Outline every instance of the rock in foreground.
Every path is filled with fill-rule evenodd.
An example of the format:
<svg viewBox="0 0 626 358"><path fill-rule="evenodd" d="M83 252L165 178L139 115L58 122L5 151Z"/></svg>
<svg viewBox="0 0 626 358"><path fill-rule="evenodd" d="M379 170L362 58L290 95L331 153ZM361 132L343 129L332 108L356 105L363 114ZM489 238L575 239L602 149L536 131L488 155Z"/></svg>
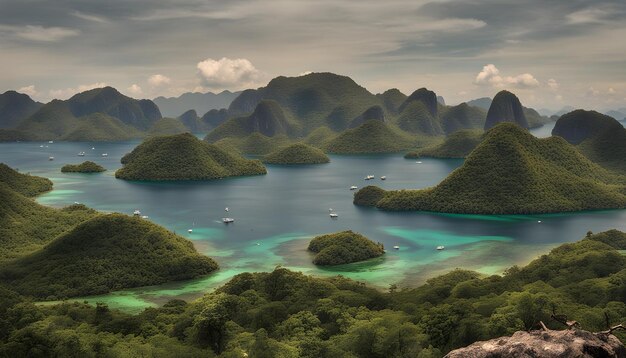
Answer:
<svg viewBox="0 0 626 358"><path fill-rule="evenodd" d="M529 332L521 331L516 332L510 337L502 337L486 341L477 342L467 347L452 351L444 357L448 358L495 358L499 357L522 358L546 358L561 357L565 358L588 357L626 357L626 349L616 336L600 333L595 333L579 330L551 330L547 331L533 331Z"/></svg>

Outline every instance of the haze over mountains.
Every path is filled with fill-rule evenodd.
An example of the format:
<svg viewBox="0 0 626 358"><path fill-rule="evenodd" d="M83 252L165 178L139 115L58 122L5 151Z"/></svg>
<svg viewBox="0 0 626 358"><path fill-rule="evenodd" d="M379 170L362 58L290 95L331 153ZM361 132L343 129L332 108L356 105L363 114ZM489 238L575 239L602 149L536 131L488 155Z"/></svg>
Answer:
<svg viewBox="0 0 626 358"><path fill-rule="evenodd" d="M208 93L188 92L176 97L165 97L161 96L153 99L153 101L159 108L163 116L168 117L177 117L189 110L194 110L201 115L213 109L217 109L228 108L230 104L241 92L233 92L226 90L218 93L206 92Z"/></svg>

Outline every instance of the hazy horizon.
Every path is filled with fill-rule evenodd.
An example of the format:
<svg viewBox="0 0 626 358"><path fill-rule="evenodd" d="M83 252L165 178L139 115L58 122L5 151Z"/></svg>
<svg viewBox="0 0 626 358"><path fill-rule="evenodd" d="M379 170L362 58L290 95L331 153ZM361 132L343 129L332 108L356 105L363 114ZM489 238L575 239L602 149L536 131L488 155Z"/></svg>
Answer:
<svg viewBox="0 0 626 358"><path fill-rule="evenodd" d="M172 97L187 92L219 92L261 87L276 76L294 76L311 71L328 72L349 76L375 94L395 87L407 94L422 86L432 89L452 104L486 96L491 97L503 88L515 92L526 106L556 110L568 105L590 109L606 110L626 107L626 43L622 40L626 32L626 25L620 20L626 12L626 3L618 1L553 1L548 3L531 0L512 3L504 0L472 1L363 1L356 3L345 1L259 1L241 0L225 2L192 0L174 1L109 1L105 3L67 0L57 2L0 0L0 43L4 55L0 58L2 91L15 90L31 95L36 100L64 99L82 90L109 85L130 96L138 98Z"/></svg>

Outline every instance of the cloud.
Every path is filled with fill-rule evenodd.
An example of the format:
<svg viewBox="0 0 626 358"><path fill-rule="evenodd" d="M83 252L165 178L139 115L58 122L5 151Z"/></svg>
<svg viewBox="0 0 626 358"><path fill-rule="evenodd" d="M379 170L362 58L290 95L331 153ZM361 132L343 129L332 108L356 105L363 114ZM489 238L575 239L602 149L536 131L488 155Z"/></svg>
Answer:
<svg viewBox="0 0 626 358"><path fill-rule="evenodd" d="M17 90L17 92L29 95L31 97L38 95L39 92L36 89L34 85L30 85L28 86L22 87Z"/></svg>
<svg viewBox="0 0 626 358"><path fill-rule="evenodd" d="M58 99L67 99L78 93L90 90L92 89L105 87L108 85L103 82L97 82L95 83L79 85L79 86L75 88L55 89L49 91L49 95L53 98Z"/></svg>
<svg viewBox="0 0 626 358"><path fill-rule="evenodd" d="M148 83L152 86L156 87L171 83L171 79L168 77L160 74L156 74L151 76L148 78Z"/></svg>
<svg viewBox="0 0 626 358"><path fill-rule="evenodd" d="M556 80L551 78L547 81L547 85L551 90L555 91L559 89L559 84Z"/></svg>
<svg viewBox="0 0 626 358"><path fill-rule="evenodd" d="M32 41L43 42L56 42L66 38L76 36L80 34L80 30L62 27L48 27L29 25L22 26L0 25L0 32L8 33L16 37Z"/></svg>
<svg viewBox="0 0 626 358"><path fill-rule="evenodd" d="M84 13L77 11L75 11L70 14L78 18L89 21L93 22L104 23L109 23L109 20L103 17L98 16Z"/></svg>
<svg viewBox="0 0 626 358"><path fill-rule="evenodd" d="M241 89L257 85L263 75L249 60L240 58L236 59L230 59L225 57L219 60L208 58L198 63L197 68L203 84L210 88L217 89Z"/></svg>
<svg viewBox="0 0 626 358"><path fill-rule="evenodd" d="M498 88L506 87L523 88L539 87L539 82L532 74L528 73L521 74L514 76L508 76L504 77L500 75L499 69L494 64L489 64L484 66L481 72L479 72L474 81L475 84L480 85L489 85Z"/></svg>
<svg viewBox="0 0 626 358"><path fill-rule="evenodd" d="M610 15L611 13L605 9L593 8L588 8L581 10L570 13L566 16L568 24L579 24L600 23L604 22Z"/></svg>
<svg viewBox="0 0 626 358"><path fill-rule="evenodd" d="M132 96L139 96L143 94L142 88L138 85L137 84L133 84L127 88L127 92Z"/></svg>
<svg viewBox="0 0 626 358"><path fill-rule="evenodd" d="M311 71L305 71L300 73L299 72L298 77L303 76L309 75L310 74L314 72Z"/></svg>

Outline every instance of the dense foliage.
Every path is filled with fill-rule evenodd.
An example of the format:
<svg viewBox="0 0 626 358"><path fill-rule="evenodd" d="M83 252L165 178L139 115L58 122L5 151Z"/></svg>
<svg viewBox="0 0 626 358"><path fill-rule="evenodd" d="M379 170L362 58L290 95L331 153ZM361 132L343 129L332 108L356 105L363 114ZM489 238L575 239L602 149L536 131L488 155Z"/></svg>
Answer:
<svg viewBox="0 0 626 358"><path fill-rule="evenodd" d="M107 170L98 164L91 161L86 161L79 164L74 165L70 164L65 165L61 168L61 172L68 172L89 173L94 173L103 172Z"/></svg>
<svg viewBox="0 0 626 358"><path fill-rule="evenodd" d="M524 267L511 267L503 275L483 276L474 272L459 270L428 280L426 284L412 289L390 286L388 294L369 288L364 284L340 277L315 278L281 268L268 273L244 273L236 276L222 287L191 303L178 300L171 301L160 308L151 308L136 316L110 310L103 303L93 307L78 303L66 303L55 306L36 306L25 301L8 289L0 289L0 355L17 356L113 356L242 357L395 357L440 357L449 350L482 340L498 337L534 327L540 319L551 329L564 329L563 325L549 318L553 312L579 322L584 330L597 331L606 329L606 317L612 325L626 320L626 257L591 233L581 242L562 245ZM626 336L616 332L623 342Z"/></svg>
<svg viewBox="0 0 626 358"><path fill-rule="evenodd" d="M52 190L52 183L49 179L28 174L22 174L3 163L0 163L0 183L2 183L12 190L26 196L30 197L35 196L44 192Z"/></svg>
<svg viewBox="0 0 626 358"><path fill-rule="evenodd" d="M89 209L82 205L74 205L58 210L42 206L13 190L4 183L0 183L0 262L19 257L39 249L59 235L68 230L77 224L96 215L95 211Z"/></svg>
<svg viewBox="0 0 626 358"><path fill-rule="evenodd" d="M202 141L191 134L185 133L176 135L155 137L148 139L122 158L123 167L115 173L117 178L129 180L205 180L236 176L265 174L266 170L259 161L246 159L237 154L229 153L216 146Z"/></svg>
<svg viewBox="0 0 626 358"><path fill-rule="evenodd" d="M242 138L234 137L227 137L213 143L215 145L222 148L227 148L236 152L254 155L266 155L281 148L293 143L293 141L285 135L277 135L273 137L268 137L258 132L256 132Z"/></svg>
<svg viewBox="0 0 626 358"><path fill-rule="evenodd" d="M318 236L311 240L308 247L309 251L316 253L312 263L319 265L337 265L363 261L372 258L378 257L384 254L384 248L382 244L374 242L362 235L351 231L345 231Z"/></svg>
<svg viewBox="0 0 626 358"><path fill-rule="evenodd" d="M462 103L456 106L444 108L441 115L441 126L445 133L449 135L459 130L466 129L481 129L483 128L486 116L486 112L482 108L470 106L466 103Z"/></svg>
<svg viewBox="0 0 626 358"><path fill-rule="evenodd" d="M26 256L5 264L0 269L0 282L9 286L22 295L51 300L70 297L105 293L114 290L125 288L158 284L170 281L189 279L208 274L219 267L213 260L196 252L191 242L144 219L118 214L98 215L78 225L69 231L61 235L42 249Z"/></svg>
<svg viewBox="0 0 626 358"><path fill-rule="evenodd" d="M588 160L562 138L556 137L537 139L519 126L509 123L502 123L489 131L484 139L461 166L435 187L422 190L411 190L389 191L375 206L385 210L417 210L458 213L509 214L543 213L626 207L626 197L624 187L624 178L611 173Z"/></svg>
<svg viewBox="0 0 626 358"><path fill-rule="evenodd" d="M180 119L174 118L163 118L155 122L148 132L148 135L154 136L179 134L181 133L190 132L190 130Z"/></svg>
<svg viewBox="0 0 626 358"><path fill-rule="evenodd" d="M353 204L361 206L375 206L383 198L385 194L385 190L382 189L376 186L371 186L371 185L363 188L357 191L354 195Z"/></svg>
<svg viewBox="0 0 626 358"><path fill-rule="evenodd" d="M27 95L13 91L6 91L0 95L0 129L7 129L14 128L19 122L21 120L31 115L41 107L41 103L36 102Z"/></svg>
<svg viewBox="0 0 626 358"><path fill-rule="evenodd" d="M395 152L415 146L416 139L409 135L380 121L375 120L371 120L356 128L346 130L333 139L327 144L326 148L327 152L344 154L367 153Z"/></svg>
<svg viewBox="0 0 626 358"><path fill-rule="evenodd" d="M78 119L78 123L70 130L58 139L68 141L117 141L128 140L143 137L143 132L130 125L124 123L117 118L101 113L94 113L85 116Z"/></svg>
<svg viewBox="0 0 626 358"><path fill-rule="evenodd" d="M302 143L297 143L275 151L264 157L263 162L274 164L321 164L330 162L330 158L321 150Z"/></svg>
<svg viewBox="0 0 626 358"><path fill-rule="evenodd" d="M434 157L435 158L465 158L469 153L475 149L478 144L482 141L484 132L481 130L460 130L447 136L444 142L438 145L407 153L404 158Z"/></svg>

